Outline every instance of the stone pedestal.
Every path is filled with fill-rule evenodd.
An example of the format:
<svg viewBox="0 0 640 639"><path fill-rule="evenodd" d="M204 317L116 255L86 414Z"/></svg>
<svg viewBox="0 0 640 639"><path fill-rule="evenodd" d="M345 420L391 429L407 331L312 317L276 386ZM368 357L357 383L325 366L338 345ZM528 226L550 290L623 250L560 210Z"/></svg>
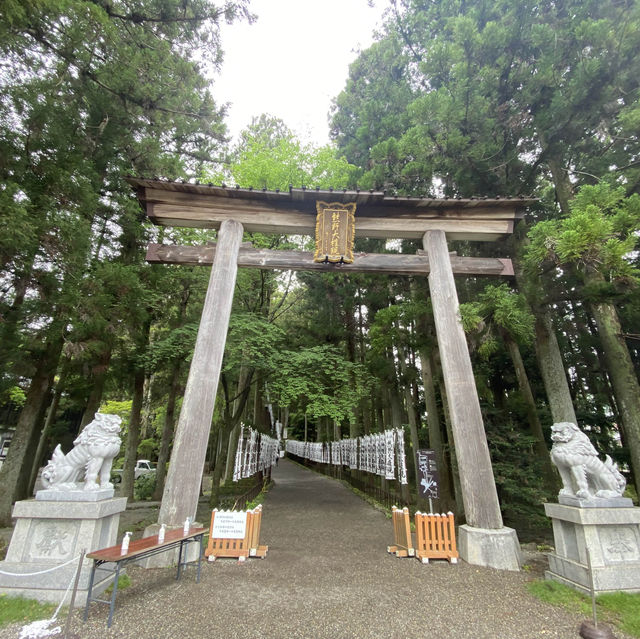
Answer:
<svg viewBox="0 0 640 639"><path fill-rule="evenodd" d="M586 593L590 592L590 580L588 567L587 550L591 561L594 589L597 594L614 591L640 592L640 508L626 507L615 507L583 508L559 504L545 504L545 513L552 519L556 552L548 554L550 568L545 574L547 578L563 583Z"/></svg>
<svg viewBox="0 0 640 639"><path fill-rule="evenodd" d="M466 525L461 525L458 531L458 543L460 555L467 563L504 570L519 571L522 564L520 546L515 529L504 527L497 529L487 529L474 527Z"/></svg>
<svg viewBox="0 0 640 639"><path fill-rule="evenodd" d="M79 556L82 550L88 552L116 544L120 513L125 510L127 498L110 498L99 501L57 501L31 500L16 502L12 515L17 520L5 561L0 562L0 570L21 575L11 576L0 574L0 593L33 598L42 601L58 603L74 578L79 562L74 561L61 568L52 569ZM92 561L85 559L82 566L76 599L76 605L82 605L86 600ZM97 571L93 591L98 594L110 584L109 575Z"/></svg>

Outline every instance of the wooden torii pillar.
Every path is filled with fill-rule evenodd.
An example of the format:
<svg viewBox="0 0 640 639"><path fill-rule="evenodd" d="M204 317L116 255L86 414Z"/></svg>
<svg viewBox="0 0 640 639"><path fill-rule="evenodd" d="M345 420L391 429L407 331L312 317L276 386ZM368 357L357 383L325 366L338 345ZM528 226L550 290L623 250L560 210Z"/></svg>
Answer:
<svg viewBox="0 0 640 639"><path fill-rule="evenodd" d="M503 525L470 357L460 319L453 274L514 275L510 259L459 257L448 252L447 238L492 241L511 233L522 209L533 200L517 199L472 199L466 200L386 197L384 193L291 189L287 192L259 191L130 178L150 219L159 225L219 228L219 238L216 246L194 247L150 245L147 258L151 262L213 265L176 434L158 522L179 527L187 516L195 515L232 303L237 267L281 269L428 275L457 457L467 524L460 527L459 544L461 555L468 563L518 571L520 563L519 543L515 531ZM425 252L413 255L356 254L353 265L314 264L308 252L258 250L240 244L243 231L285 234L314 234L316 201L357 202L356 235L377 238L422 239Z"/></svg>

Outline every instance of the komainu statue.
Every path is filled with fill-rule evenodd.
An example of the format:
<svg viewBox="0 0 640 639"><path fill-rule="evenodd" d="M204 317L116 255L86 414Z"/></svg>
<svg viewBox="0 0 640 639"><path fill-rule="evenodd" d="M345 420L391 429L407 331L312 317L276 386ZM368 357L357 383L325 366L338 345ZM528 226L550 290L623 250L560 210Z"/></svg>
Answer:
<svg viewBox="0 0 640 639"><path fill-rule="evenodd" d="M74 442L74 448L65 455L58 443L54 451L51 459L42 472L42 478L45 488L57 490L73 490L78 488L77 483L84 477L84 490L91 491L103 488L113 488L110 478L111 466L120 449L121 444L120 433L121 418L117 415L96 413L93 421L86 425Z"/></svg>
<svg viewBox="0 0 640 639"><path fill-rule="evenodd" d="M607 455L604 462L599 459L597 452L587 436L580 430L576 424L568 422L553 423L551 437L553 443L551 451L551 459L560 472L563 486L559 494L588 500L595 498L614 498L621 497L625 489L626 481L611 458Z"/></svg>

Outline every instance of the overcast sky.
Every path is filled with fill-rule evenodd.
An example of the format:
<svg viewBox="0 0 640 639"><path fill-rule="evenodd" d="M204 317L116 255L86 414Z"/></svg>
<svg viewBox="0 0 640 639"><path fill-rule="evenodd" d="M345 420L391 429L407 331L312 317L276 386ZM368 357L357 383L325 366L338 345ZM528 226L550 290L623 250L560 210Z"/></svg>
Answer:
<svg viewBox="0 0 640 639"><path fill-rule="evenodd" d="M379 25L386 0L376 0L372 8L366 0L251 0L251 11L259 17L253 24L239 23L222 27L224 58L222 74L214 79L214 94L218 102L231 102L226 122L234 137L250 123L252 117L265 113L281 118L304 141L310 141L320 145L329 142L327 117L332 99L343 89L348 75L348 66L355 58L359 50L367 48L373 41L373 31Z"/></svg>

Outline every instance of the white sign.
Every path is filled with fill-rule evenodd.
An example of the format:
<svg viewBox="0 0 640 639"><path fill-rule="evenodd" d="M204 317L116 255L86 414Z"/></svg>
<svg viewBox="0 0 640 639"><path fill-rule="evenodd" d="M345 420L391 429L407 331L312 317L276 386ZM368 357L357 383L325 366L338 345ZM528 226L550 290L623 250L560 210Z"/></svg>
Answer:
<svg viewBox="0 0 640 639"><path fill-rule="evenodd" d="M246 533L247 511L216 511L210 536L215 539L240 539L244 538Z"/></svg>

